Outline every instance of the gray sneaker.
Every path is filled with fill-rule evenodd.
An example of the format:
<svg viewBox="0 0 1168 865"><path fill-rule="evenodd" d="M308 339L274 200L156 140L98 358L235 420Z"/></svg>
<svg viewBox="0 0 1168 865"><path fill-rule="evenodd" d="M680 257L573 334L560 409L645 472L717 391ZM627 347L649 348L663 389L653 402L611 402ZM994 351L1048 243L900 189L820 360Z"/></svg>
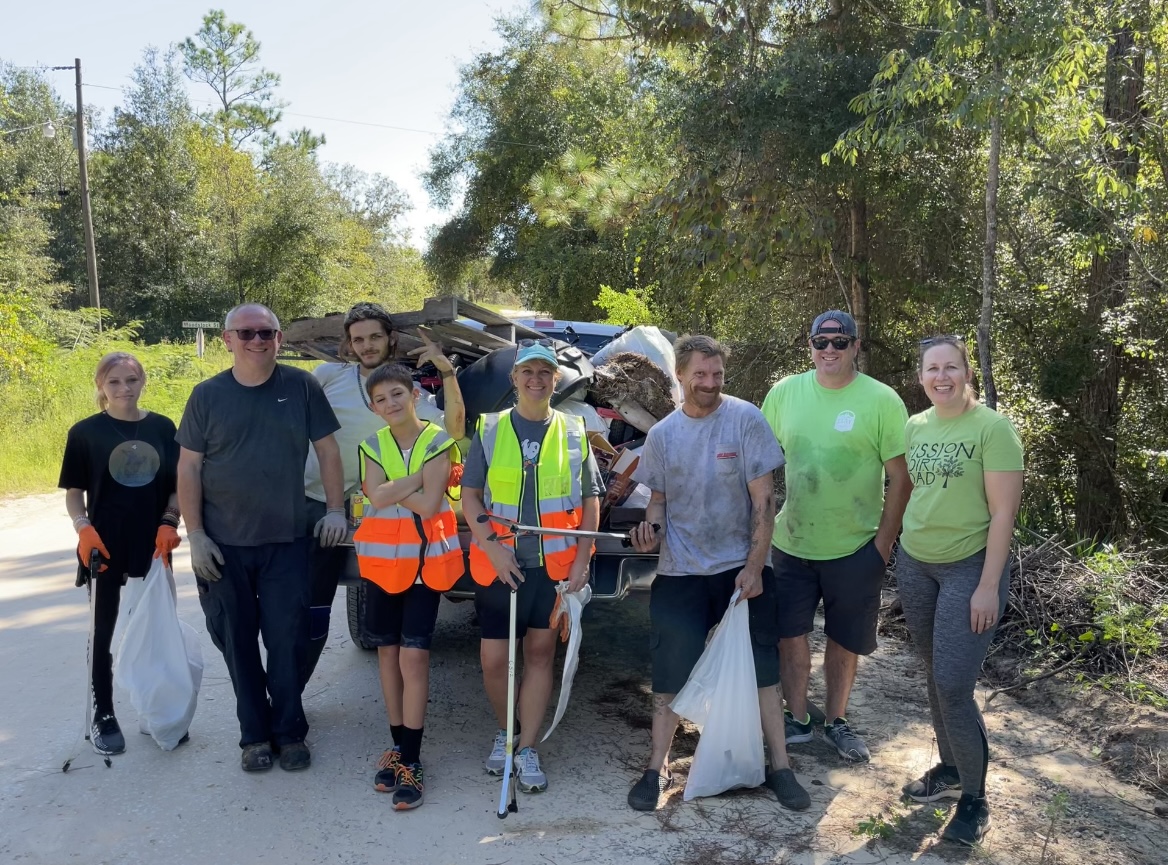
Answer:
<svg viewBox="0 0 1168 865"><path fill-rule="evenodd" d="M506 730L500 728L495 735L491 752L484 764L486 772L491 775L500 776L505 772L507 735ZM518 740L518 736L514 736L513 747Z"/></svg>
<svg viewBox="0 0 1168 865"><path fill-rule="evenodd" d="M841 757L852 762L867 762L870 758L870 752L863 739L852 730L846 718L837 717L834 722L825 725L825 735L835 746Z"/></svg>
<svg viewBox="0 0 1168 865"><path fill-rule="evenodd" d="M515 772L519 790L525 793L536 793L546 791L548 784L546 775L541 769L538 754L534 748L528 747L520 750L515 758L516 768Z"/></svg>

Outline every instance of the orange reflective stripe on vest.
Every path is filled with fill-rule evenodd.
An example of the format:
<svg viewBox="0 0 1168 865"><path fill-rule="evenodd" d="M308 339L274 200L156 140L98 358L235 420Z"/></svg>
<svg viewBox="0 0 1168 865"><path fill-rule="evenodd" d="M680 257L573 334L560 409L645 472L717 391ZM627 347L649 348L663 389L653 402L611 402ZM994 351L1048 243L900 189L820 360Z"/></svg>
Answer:
<svg viewBox="0 0 1168 865"><path fill-rule="evenodd" d="M451 589L465 570L458 538L456 519L444 495L438 512L433 518L424 519L401 505L368 509L354 537L360 575L390 594L403 593L420 578L425 585L439 592ZM360 444L360 454L373 460L384 470L387 479L401 478L418 471L425 462L444 455L455 444L446 433L433 424L428 424L416 441L410 455L410 466L406 466L399 447L388 426ZM365 461L362 457L360 464L363 485Z"/></svg>

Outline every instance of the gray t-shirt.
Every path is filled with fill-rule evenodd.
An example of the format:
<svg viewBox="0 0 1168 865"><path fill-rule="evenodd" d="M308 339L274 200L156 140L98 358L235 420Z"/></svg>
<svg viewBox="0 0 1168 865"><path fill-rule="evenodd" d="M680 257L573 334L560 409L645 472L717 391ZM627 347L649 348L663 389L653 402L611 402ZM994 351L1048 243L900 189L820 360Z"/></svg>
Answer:
<svg viewBox="0 0 1168 865"><path fill-rule="evenodd" d="M762 413L754 404L723 394L721 406L704 418L691 418L681 410L673 412L650 429L633 479L666 496L665 527L657 573L669 575L711 575L742 566L747 560L751 539L751 502L747 484L784 464L784 455Z"/></svg>
<svg viewBox="0 0 1168 865"><path fill-rule="evenodd" d="M524 481L520 504L520 522L527 525L538 525L538 511L535 481L535 471L544 438L551 424L551 416L542 421L531 421L524 418L514 409L510 414L511 424L519 441L523 457ZM485 489L487 468L483 446L476 430L464 468L462 483L463 488ZM582 468L581 489L583 498L604 496L605 486L593 455L589 448ZM520 567L539 567L539 537L529 535L517 538L516 557Z"/></svg>
<svg viewBox="0 0 1168 865"><path fill-rule="evenodd" d="M268 381L251 388L238 383L229 369L195 386L188 401L175 439L183 448L203 454L202 485L203 489L202 518L207 535L217 542L239 547L288 542L305 535L304 467L309 445L339 430L339 424L317 379L302 369L278 364Z"/></svg>

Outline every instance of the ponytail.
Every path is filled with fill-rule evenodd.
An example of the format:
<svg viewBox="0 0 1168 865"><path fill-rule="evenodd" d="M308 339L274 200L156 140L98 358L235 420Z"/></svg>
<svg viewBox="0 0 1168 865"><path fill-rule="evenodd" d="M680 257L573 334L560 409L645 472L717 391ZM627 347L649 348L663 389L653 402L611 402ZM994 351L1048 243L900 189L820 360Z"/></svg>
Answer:
<svg viewBox="0 0 1168 865"><path fill-rule="evenodd" d="M103 391L103 385L110 372L116 365L127 364L134 367L145 382L146 374L141 362L132 354L118 351L105 354L98 362L95 373L94 382L96 391L95 398L98 409L103 412L108 408L108 401Z"/></svg>

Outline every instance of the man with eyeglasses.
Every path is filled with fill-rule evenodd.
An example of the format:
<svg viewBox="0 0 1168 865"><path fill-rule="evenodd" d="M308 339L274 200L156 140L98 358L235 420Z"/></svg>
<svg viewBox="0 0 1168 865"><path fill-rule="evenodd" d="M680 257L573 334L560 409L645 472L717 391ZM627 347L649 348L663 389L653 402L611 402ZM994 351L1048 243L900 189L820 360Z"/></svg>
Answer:
<svg viewBox="0 0 1168 865"><path fill-rule="evenodd" d="M285 771L308 768L312 757L305 741L308 728L301 701L301 671L307 643L310 590L303 471L310 443L319 460L327 511L313 528L325 546L337 545L346 535L341 456L333 435L340 426L317 380L305 370L276 363L282 335L275 314L261 304L245 304L232 309L225 318L224 342L234 358L232 367L197 385L191 393L176 437L180 447L178 494L188 533L199 595L212 640L224 655L236 697L244 771L271 769L275 750ZM257 643L261 635L267 654L266 670Z"/></svg>
<svg viewBox="0 0 1168 865"><path fill-rule="evenodd" d="M761 407L786 456L786 499L775 521L772 557L779 597L778 630L782 689L786 702L786 743L795 744L812 741L813 733L807 698L811 661L808 638L820 600L824 603L826 714L825 734L845 760L860 762L870 759L870 749L847 721L847 707L860 656L875 651L880 596L885 571L912 487L904 455L907 412L902 399L890 388L854 368L860 348L856 322L849 313L831 309L813 320L809 342L814 369L778 381Z"/></svg>
<svg viewBox="0 0 1168 865"><path fill-rule="evenodd" d="M345 501L359 486L358 445L384 427L385 421L373 412L365 384L370 373L396 356L397 336L390 314L378 303L358 302L346 313L339 363L322 363L312 370L341 426L335 435L341 453ZM328 639L332 604L349 549L323 543L319 537L310 542L309 565L312 596L309 623L309 641L302 674L303 686L310 680ZM445 413L428 401L419 399L416 406L418 418L443 426L456 443L465 437L465 410L452 363L441 353L441 347L422 336L423 346L409 352L419 367L431 362L442 377ZM326 494L321 478L321 465L314 449L309 451L304 473L305 521L310 530L326 513Z"/></svg>

